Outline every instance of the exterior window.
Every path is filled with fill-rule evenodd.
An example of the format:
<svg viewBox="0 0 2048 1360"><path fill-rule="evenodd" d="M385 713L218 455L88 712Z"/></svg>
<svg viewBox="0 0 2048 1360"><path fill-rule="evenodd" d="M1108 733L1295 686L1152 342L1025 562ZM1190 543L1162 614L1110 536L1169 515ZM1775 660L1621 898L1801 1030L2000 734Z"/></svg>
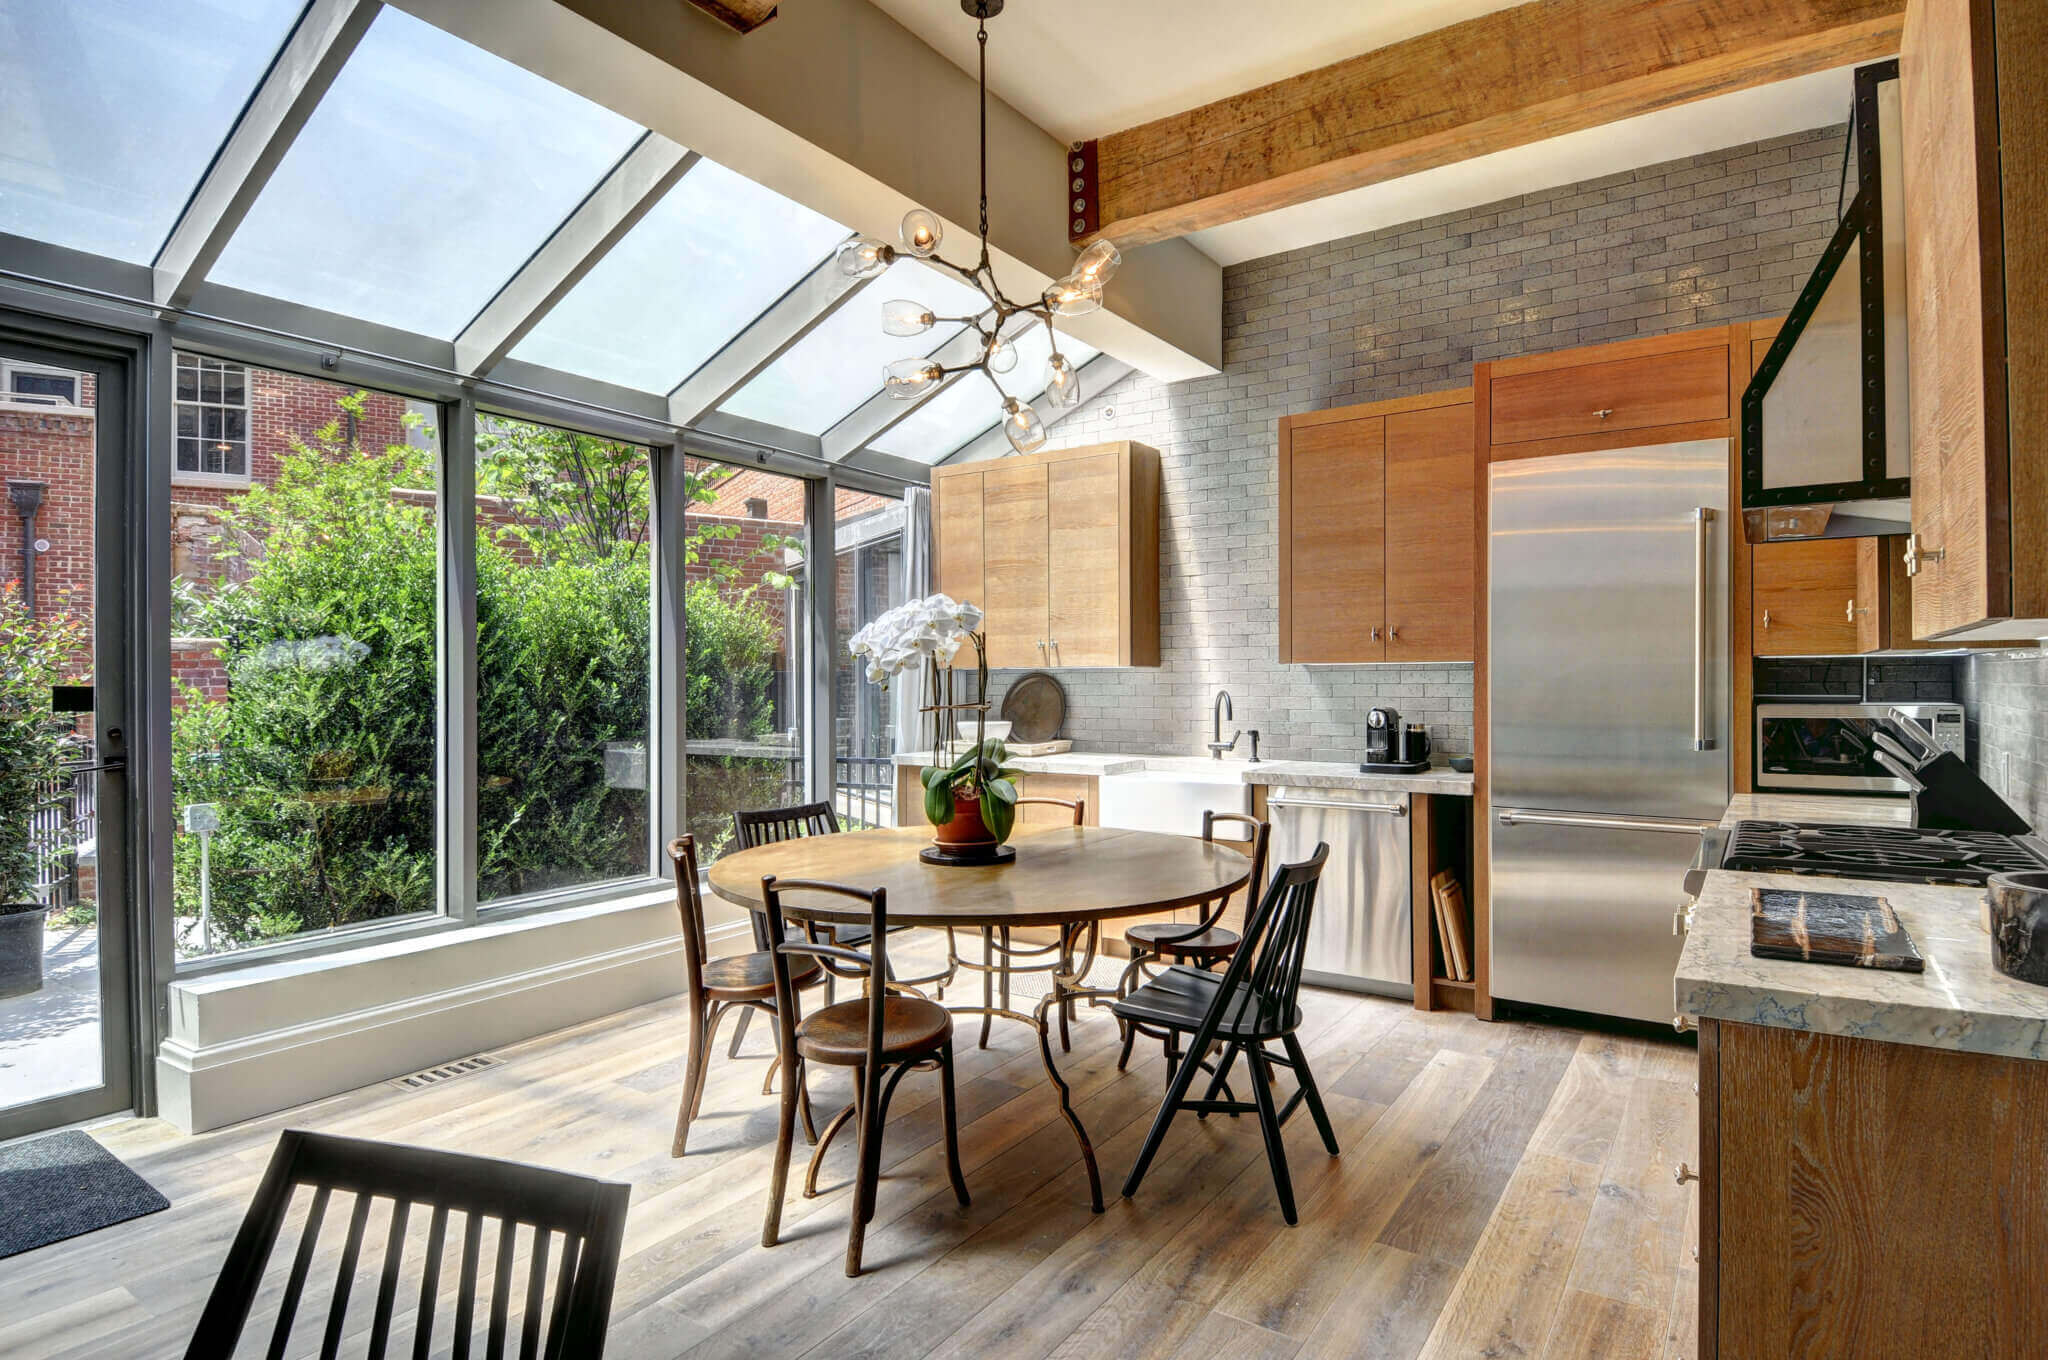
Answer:
<svg viewBox="0 0 2048 1360"><path fill-rule="evenodd" d="M850 826L897 826L894 802L895 692L869 682L846 649L852 634L904 600L904 566L902 558L904 507L902 500L839 488L835 496L836 573L834 682L836 702L835 761L836 787L841 821Z"/></svg>
<svg viewBox="0 0 2048 1360"><path fill-rule="evenodd" d="M10 404L44 406L78 409L83 407L81 396L83 376L73 371L23 363L0 363L0 399Z"/></svg>
<svg viewBox="0 0 2048 1360"><path fill-rule="evenodd" d="M248 482L250 474L250 424L249 371L245 366L180 352L175 365L176 439L176 474L181 478Z"/></svg>

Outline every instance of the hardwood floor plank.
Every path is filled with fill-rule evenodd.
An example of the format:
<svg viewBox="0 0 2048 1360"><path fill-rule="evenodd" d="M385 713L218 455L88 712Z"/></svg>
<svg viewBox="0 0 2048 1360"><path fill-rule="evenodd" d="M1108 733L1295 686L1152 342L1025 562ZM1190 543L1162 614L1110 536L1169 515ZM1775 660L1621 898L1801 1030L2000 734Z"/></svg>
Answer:
<svg viewBox="0 0 2048 1360"><path fill-rule="evenodd" d="M1699 1268L1696 1257L1699 1228L1699 1198L1696 1192L1690 1197L1683 1235L1679 1267L1668 1309L1662 1353L1663 1360L1697 1360L1699 1352L1699 1325L1700 1321Z"/></svg>
<svg viewBox="0 0 2048 1360"><path fill-rule="evenodd" d="M1171 1360L1211 1360L1220 1356L1228 1356L1235 1360L1285 1360L1296 1353L1298 1344L1293 1338L1274 1333L1225 1314L1211 1313L1173 1356Z"/></svg>
<svg viewBox="0 0 2048 1360"><path fill-rule="evenodd" d="M1597 1170L1580 1161L1532 1153L1517 1171L1421 1354L1429 1360L1448 1360L1476 1355L1530 1355L1538 1351L1549 1335L1596 1188Z"/></svg>
<svg viewBox="0 0 2048 1360"><path fill-rule="evenodd" d="M1582 1037L1571 1062L1528 1146L1531 1153L1566 1158L1596 1165L1604 1164L1627 1098L1629 1085L1639 1068L1643 1052L1641 1042L1597 1033Z"/></svg>
<svg viewBox="0 0 2048 1360"><path fill-rule="evenodd" d="M1655 1355L1662 1342L1661 1313L1657 1310L1629 1305L1613 1299L1568 1289L1558 1310L1556 1322L1541 1353L1541 1360L1617 1360Z"/></svg>
<svg viewBox="0 0 2048 1360"><path fill-rule="evenodd" d="M1695 1189L1676 1181L1674 1171L1681 1162L1696 1165L1697 1118L1695 1102L1688 1089L1670 1081L1640 1075L1633 1081L1618 1132L1600 1176L1598 1195L1582 1238L1570 1281L1571 1288L1662 1313L1668 1309L1682 1260L1687 1256L1683 1230Z"/></svg>
<svg viewBox="0 0 2048 1360"><path fill-rule="evenodd" d="M1345 1360L1367 1355L1375 1360L1411 1360L1420 1352L1460 1274L1460 1267L1374 1242L1346 1280L1335 1304L1323 1317L1297 1353L1304 1360Z"/></svg>
<svg viewBox="0 0 2048 1360"><path fill-rule="evenodd" d="M97 1345L105 1338L128 1324L147 1320L147 1311L127 1289L104 1289L63 1306L14 1317L0 1325L0 1354L12 1360L47 1360L83 1345ZM10 1316L19 1312L17 1303L9 1303Z"/></svg>

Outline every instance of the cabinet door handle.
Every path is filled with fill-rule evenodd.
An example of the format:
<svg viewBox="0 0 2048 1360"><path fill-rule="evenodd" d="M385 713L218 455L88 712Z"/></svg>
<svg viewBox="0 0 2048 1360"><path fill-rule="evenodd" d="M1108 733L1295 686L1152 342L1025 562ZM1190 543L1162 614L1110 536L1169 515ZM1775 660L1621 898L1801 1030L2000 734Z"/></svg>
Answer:
<svg viewBox="0 0 2048 1360"><path fill-rule="evenodd" d="M1369 640L1373 642L1378 642L1382 639L1380 638L1381 630L1379 626L1373 626L1370 631L1370 636Z"/></svg>
<svg viewBox="0 0 2048 1360"><path fill-rule="evenodd" d="M1597 418L1604 420L1610 417L1613 413L1613 408L1604 408L1594 411Z"/></svg>
<svg viewBox="0 0 2048 1360"><path fill-rule="evenodd" d="M1768 630L1771 626L1771 611L1767 608L1763 611L1762 623L1762 627Z"/></svg>
<svg viewBox="0 0 2048 1360"><path fill-rule="evenodd" d="M1846 622L1855 623L1857 615L1870 612L1868 607L1859 608L1852 596L1847 602L1845 613Z"/></svg>
<svg viewBox="0 0 2048 1360"><path fill-rule="evenodd" d="M1399 632L1398 627L1390 627L1388 630L1388 639L1391 641L1399 641Z"/></svg>
<svg viewBox="0 0 2048 1360"><path fill-rule="evenodd" d="M1903 559L1906 574L1910 578L1918 575L1921 564L1941 561L1945 556L1945 550L1926 548L1920 546L1917 533L1907 535Z"/></svg>
<svg viewBox="0 0 2048 1360"><path fill-rule="evenodd" d="M1676 1167L1674 1173L1675 1182L1680 1185L1690 1182L1696 1182L1700 1179L1698 1173L1694 1171L1685 1163L1681 1162Z"/></svg>
<svg viewBox="0 0 2048 1360"><path fill-rule="evenodd" d="M1056 639L1051 639L1048 644L1053 665L1060 665L1059 644Z"/></svg>
<svg viewBox="0 0 2048 1360"><path fill-rule="evenodd" d="M1041 664L1048 664L1047 646L1045 640L1038 640L1037 647L1041 654Z"/></svg>

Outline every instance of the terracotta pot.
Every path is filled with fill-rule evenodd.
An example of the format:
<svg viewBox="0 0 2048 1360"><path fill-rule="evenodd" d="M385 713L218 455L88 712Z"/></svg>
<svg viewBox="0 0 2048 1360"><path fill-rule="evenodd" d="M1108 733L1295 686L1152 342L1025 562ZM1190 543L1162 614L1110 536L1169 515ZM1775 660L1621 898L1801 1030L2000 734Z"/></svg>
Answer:
<svg viewBox="0 0 2048 1360"><path fill-rule="evenodd" d="M934 827L936 844L955 850L991 847L998 843L983 821L979 796L964 795L956 791L954 795L953 814L949 820Z"/></svg>

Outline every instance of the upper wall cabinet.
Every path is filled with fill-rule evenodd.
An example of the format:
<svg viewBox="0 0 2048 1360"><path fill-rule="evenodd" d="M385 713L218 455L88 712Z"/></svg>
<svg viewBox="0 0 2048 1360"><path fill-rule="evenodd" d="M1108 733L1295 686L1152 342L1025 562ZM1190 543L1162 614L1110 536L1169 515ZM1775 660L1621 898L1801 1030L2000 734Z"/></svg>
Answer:
<svg viewBox="0 0 2048 1360"><path fill-rule="evenodd" d="M1913 530L1906 562L1913 579L1912 626L1916 638L2036 637L2048 631L2048 5L2038 0L1910 0L1901 51L1908 248Z"/></svg>
<svg viewBox="0 0 2048 1360"><path fill-rule="evenodd" d="M1145 445L1120 442L934 469L933 486L935 589L983 607L989 665L997 668L1151 666L1159 665L1158 549L1160 476L1158 453Z"/></svg>
<svg viewBox="0 0 2048 1360"><path fill-rule="evenodd" d="M1470 389L1285 417L1279 435L1279 659L1293 664L1472 660L1474 635L1473 420Z"/></svg>

